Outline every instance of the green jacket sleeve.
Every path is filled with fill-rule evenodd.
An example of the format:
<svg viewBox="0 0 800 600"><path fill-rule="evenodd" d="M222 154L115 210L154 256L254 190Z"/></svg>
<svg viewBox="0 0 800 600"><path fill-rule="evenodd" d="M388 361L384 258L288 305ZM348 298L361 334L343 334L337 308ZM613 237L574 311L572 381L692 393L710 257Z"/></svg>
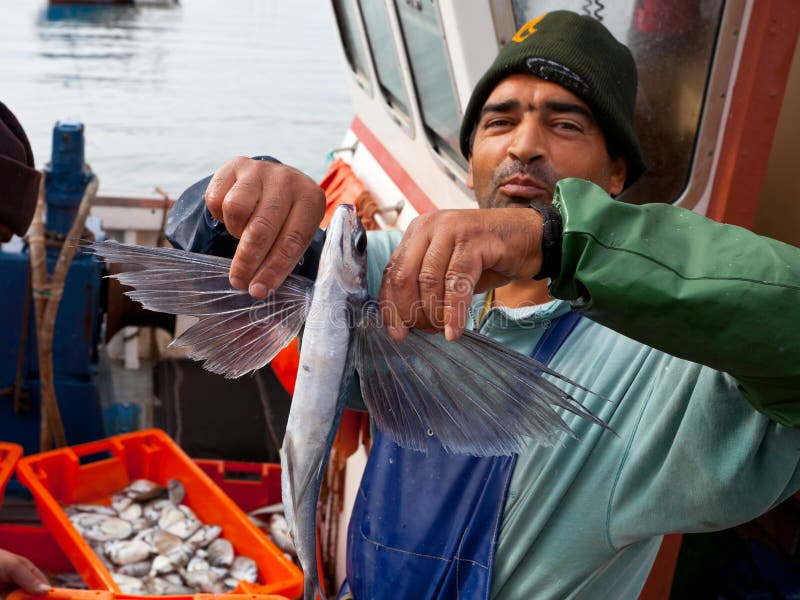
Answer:
<svg viewBox="0 0 800 600"><path fill-rule="evenodd" d="M570 301L588 317L624 335L667 353L729 373L736 379L743 394L753 406L773 420L786 425L800 425L800 249L734 226L717 223L693 212L663 204L636 206L613 200L600 188L584 180L568 179L558 183L554 201L563 218L562 266L558 277L550 283L552 296Z"/></svg>

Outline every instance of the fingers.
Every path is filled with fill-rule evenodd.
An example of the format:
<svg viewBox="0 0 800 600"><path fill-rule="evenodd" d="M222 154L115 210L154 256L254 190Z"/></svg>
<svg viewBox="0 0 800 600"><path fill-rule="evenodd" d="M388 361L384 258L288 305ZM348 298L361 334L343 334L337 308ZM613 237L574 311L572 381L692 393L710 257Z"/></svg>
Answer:
<svg viewBox="0 0 800 600"><path fill-rule="evenodd" d="M223 208L223 202L228 192L235 182L237 177L237 169L242 167L246 160L244 157L238 157L229 161L217 170L214 174L206 189L205 196L206 205L213 217L219 221L224 223Z"/></svg>
<svg viewBox="0 0 800 600"><path fill-rule="evenodd" d="M264 284L253 281L254 276L261 266L277 239L282 225L291 212L291 204L276 197L263 198L251 215L243 232L232 262L230 273L231 284L239 289L247 288L258 297L266 296L267 289L260 290L258 286Z"/></svg>
<svg viewBox="0 0 800 600"><path fill-rule="evenodd" d="M51 587L43 573L30 561L24 557L0 550L0 582L7 582L16 584L30 594L45 594Z"/></svg>
<svg viewBox="0 0 800 600"><path fill-rule="evenodd" d="M224 224L230 234L241 239L231 265L230 279L233 286L242 289L247 288L253 296L262 298L281 284L300 259L315 233L324 214L326 203L324 193L315 182L300 172L281 164L238 157L230 161L217 170L206 189L206 204L211 214Z"/></svg>
<svg viewBox="0 0 800 600"><path fill-rule="evenodd" d="M445 324L444 307L442 300L445 295L445 281L451 255L453 251L453 238L448 235L443 236L437 236L432 239L422 261L418 278L418 282L421 307L426 321L430 324L433 331L440 331Z"/></svg>
<svg viewBox="0 0 800 600"><path fill-rule="evenodd" d="M475 288L475 284L480 277L483 267L481 255L474 250L469 243L461 242L454 247L444 279L443 310L443 317L445 336L450 342L459 338L465 329L467 322L467 314Z"/></svg>
<svg viewBox="0 0 800 600"><path fill-rule="evenodd" d="M236 238L241 238L248 223L256 208L264 199L264 195L270 191L268 184L273 177L274 171L288 168L275 163L238 157L225 164L212 178L206 192L206 202L210 212L212 206L220 205L221 217L214 216L224 223L228 232Z"/></svg>
<svg viewBox="0 0 800 600"><path fill-rule="evenodd" d="M439 211L418 218L411 224L384 271L380 299L384 322L390 334L397 340L405 339L410 327L432 332L445 330L451 339L457 337L465 326L467 313L475 281L480 273L480 266L470 265L469 274L462 273L460 264L452 265L454 256L464 262L464 253L469 254L469 250L456 251L459 239L471 225L464 213L469 211ZM449 301L461 302L456 306L448 306ZM450 320L456 328L448 329ZM458 331L458 322L463 324Z"/></svg>
<svg viewBox="0 0 800 600"><path fill-rule="evenodd" d="M324 214L325 206L325 198L320 188L316 187L308 197L298 197L292 206L276 239L261 262L250 284L249 290L251 295L260 298L266 297L267 293L282 283L301 258L305 250L311 242ZM265 247L253 245L253 251L260 255Z"/></svg>
<svg viewBox="0 0 800 600"><path fill-rule="evenodd" d="M431 326L420 309L419 271L430 241L430 236L424 225L425 218L421 217L411 223L384 270L379 299L384 323L391 336L398 341L407 337L409 327L416 326L422 329L427 329Z"/></svg>
<svg viewBox="0 0 800 600"><path fill-rule="evenodd" d="M536 212L526 208L440 211L421 216L412 222L385 269L380 294L381 310L389 333L396 340L403 340L411 327L432 331L443 331L448 340L454 340L461 336L467 324L468 313L477 285L482 290L507 283L516 278L529 279L538 272L541 265L541 219Z"/></svg>

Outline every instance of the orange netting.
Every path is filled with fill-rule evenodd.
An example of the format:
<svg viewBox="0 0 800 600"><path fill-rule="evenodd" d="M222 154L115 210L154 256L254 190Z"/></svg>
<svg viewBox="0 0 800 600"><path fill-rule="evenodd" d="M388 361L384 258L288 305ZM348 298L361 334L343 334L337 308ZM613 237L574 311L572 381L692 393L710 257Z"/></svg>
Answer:
<svg viewBox="0 0 800 600"><path fill-rule="evenodd" d="M320 226L326 227L336 207L340 204L347 203L355 205L363 225L368 230L379 229L373 218L378 208L370 193L352 169L349 164L341 159L337 159L331 165L327 173L320 183L320 187L324 190L327 198L326 213Z"/></svg>

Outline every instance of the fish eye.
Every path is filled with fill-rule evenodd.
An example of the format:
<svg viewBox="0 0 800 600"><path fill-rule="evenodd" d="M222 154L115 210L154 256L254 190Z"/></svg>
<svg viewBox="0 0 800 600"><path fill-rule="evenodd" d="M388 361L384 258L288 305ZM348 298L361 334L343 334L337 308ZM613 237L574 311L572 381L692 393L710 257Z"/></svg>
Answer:
<svg viewBox="0 0 800 600"><path fill-rule="evenodd" d="M364 254L366 250L367 246L367 237L365 232L366 231L362 230L356 233L355 246L356 251L360 254Z"/></svg>

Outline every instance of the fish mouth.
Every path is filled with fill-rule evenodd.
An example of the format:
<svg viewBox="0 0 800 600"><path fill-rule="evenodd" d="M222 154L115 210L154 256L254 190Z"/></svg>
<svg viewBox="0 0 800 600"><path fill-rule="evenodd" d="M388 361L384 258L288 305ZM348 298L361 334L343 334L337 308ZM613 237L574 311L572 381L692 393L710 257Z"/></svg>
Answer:
<svg viewBox="0 0 800 600"><path fill-rule="evenodd" d="M339 248L342 257L348 257L351 251L350 245L352 236L344 234L345 230L355 232L363 227L360 222L356 207L350 204L341 204L336 209L334 216L331 220L329 227L335 226L343 232L339 237ZM336 212L343 212L347 214L339 218L336 224L337 218Z"/></svg>
<svg viewBox="0 0 800 600"><path fill-rule="evenodd" d="M335 278L340 288L350 293L359 293L366 278L366 255L363 247L357 251L357 240L359 233L364 236L364 229L361 223L355 206L348 204L341 204L336 207L328 225L326 233L326 242L323 248L318 279L322 275Z"/></svg>

